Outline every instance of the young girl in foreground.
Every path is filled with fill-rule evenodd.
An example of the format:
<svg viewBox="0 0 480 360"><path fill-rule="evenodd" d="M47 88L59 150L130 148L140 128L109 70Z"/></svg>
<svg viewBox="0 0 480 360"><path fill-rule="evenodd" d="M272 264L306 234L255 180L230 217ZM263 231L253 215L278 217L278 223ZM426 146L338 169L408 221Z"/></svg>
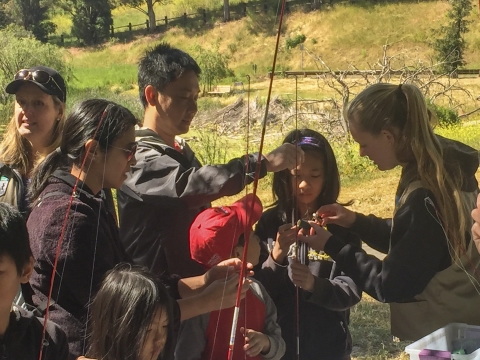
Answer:
<svg viewBox="0 0 480 360"><path fill-rule="evenodd" d="M303 219L310 219L320 206L337 201L340 188L339 172L333 152L327 140L313 129L294 130L285 138L284 143L296 144L305 152L305 160L292 171L287 170L274 174L273 183L273 191L276 202L274 207L264 212L256 227L256 233L264 242L276 240L267 260L255 277L261 281L273 299L277 308L278 319L287 348L284 359L294 359L296 354L295 313L296 285L300 287L299 321L300 341L299 351L300 359L333 359L337 360L350 359L352 343L348 328L349 318L349 308L360 301L362 292L349 277L342 275L334 263L309 249L305 264L293 261L287 255L291 246L296 240L298 226L292 226L292 220ZM359 238L340 226L329 226L329 230L348 243L360 246Z"/></svg>
<svg viewBox="0 0 480 360"><path fill-rule="evenodd" d="M144 268L123 264L110 271L104 280L91 306L90 343L87 357L105 360L127 359L138 360L151 360L164 359L173 345L173 301L166 289L155 277Z"/></svg>

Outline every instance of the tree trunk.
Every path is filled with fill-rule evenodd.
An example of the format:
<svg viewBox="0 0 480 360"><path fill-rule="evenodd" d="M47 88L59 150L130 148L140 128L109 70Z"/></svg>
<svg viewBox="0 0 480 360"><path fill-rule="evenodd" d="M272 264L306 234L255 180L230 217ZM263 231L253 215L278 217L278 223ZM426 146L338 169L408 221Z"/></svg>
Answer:
<svg viewBox="0 0 480 360"><path fill-rule="evenodd" d="M224 21L226 22L230 21L230 17L229 4L229 0L224 0Z"/></svg>
<svg viewBox="0 0 480 360"><path fill-rule="evenodd" d="M146 0L147 5L147 9L149 20L149 28L150 32L154 32L156 29L156 16L154 10L153 4L153 0L148 0L147 2Z"/></svg>

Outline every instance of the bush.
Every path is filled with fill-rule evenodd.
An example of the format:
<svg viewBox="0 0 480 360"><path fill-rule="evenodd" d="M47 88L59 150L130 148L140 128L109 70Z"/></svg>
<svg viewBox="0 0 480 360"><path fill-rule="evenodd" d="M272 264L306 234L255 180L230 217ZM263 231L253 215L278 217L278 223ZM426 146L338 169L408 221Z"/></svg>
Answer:
<svg viewBox="0 0 480 360"><path fill-rule="evenodd" d="M432 103L429 101L427 101L429 109L436 115L438 122L438 126L443 127L441 128L446 128L459 125L461 122L457 111L450 108Z"/></svg>
<svg viewBox="0 0 480 360"><path fill-rule="evenodd" d="M292 49L296 47L298 45L305 42L306 38L306 36L302 34L299 34L294 37L295 38L290 38L290 37L286 39L286 48L288 49Z"/></svg>

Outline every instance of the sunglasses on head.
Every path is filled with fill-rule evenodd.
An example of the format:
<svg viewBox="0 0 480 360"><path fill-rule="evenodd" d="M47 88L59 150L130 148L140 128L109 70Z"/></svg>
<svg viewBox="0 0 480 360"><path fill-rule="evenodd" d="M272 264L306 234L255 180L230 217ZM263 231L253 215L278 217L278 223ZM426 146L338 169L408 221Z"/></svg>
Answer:
<svg viewBox="0 0 480 360"><path fill-rule="evenodd" d="M61 88L51 75L46 72L47 71L39 70L31 71L27 69L22 69L17 72L14 77L14 80L32 80L40 84L44 85L50 82L51 81L55 84L57 88L63 95L64 96L65 95L62 89Z"/></svg>
<svg viewBox="0 0 480 360"><path fill-rule="evenodd" d="M124 151L127 155L127 161L130 161L135 155L138 145L137 143L133 143L130 147L130 149L127 149L115 146L112 145L113 148L116 148Z"/></svg>

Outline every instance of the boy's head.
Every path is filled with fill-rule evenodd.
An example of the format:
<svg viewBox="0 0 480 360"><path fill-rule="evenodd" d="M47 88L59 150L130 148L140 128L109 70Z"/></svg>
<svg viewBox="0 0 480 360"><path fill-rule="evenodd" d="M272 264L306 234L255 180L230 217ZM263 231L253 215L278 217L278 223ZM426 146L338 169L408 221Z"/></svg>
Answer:
<svg viewBox="0 0 480 360"><path fill-rule="evenodd" d="M25 221L19 211L11 205L4 203L0 203L0 289L3 289L0 293L0 306L1 308L10 306L14 298L18 291L20 284L28 282L33 269L33 258L29 243L29 238L26 226Z"/></svg>
<svg viewBox="0 0 480 360"><path fill-rule="evenodd" d="M181 75L187 71L192 71L197 77L201 74L201 69L197 63L190 55L179 49L172 47L167 43L163 42L146 51L145 55L140 61L138 65L138 81L140 100L145 108L148 104L145 94L145 90L148 85L153 86L157 91L161 92L171 83L178 79Z"/></svg>
<svg viewBox="0 0 480 360"><path fill-rule="evenodd" d="M210 268L222 261L232 257L241 257L244 245L244 234L247 228L252 228L253 224L257 222L262 214L263 208L261 202L258 197L250 194L239 200L230 206L209 208L200 213L195 219L190 228L190 247L191 257L206 268ZM251 230L247 261L255 265L259 262L260 246L258 237Z"/></svg>

